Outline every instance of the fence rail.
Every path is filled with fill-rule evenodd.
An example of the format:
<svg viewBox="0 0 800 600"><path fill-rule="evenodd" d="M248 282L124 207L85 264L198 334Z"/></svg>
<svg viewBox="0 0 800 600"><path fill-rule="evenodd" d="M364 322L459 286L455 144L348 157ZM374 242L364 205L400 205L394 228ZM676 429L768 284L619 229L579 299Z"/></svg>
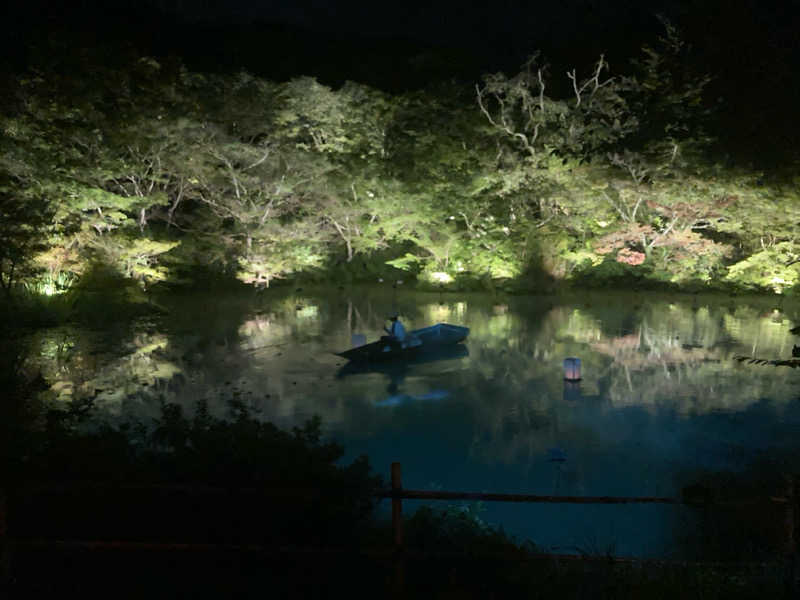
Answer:
<svg viewBox="0 0 800 600"><path fill-rule="evenodd" d="M646 503L673 504L688 504L680 499L667 497L623 497L601 496L562 496L519 494L472 492L428 490L390 490L379 491L376 496L383 498L388 498L434 500L470 500L523 503L560 503L583 504L623 504Z"/></svg>
<svg viewBox="0 0 800 600"><path fill-rule="evenodd" d="M351 548L316 548L238 544L190 543L96 540L11 540L8 531L8 493L0 487L0 583L9 582L12 547L81 549L104 551L183 551L196 552L215 551L256 552L271 556L293 554L335 554L345 552L354 552L373 557L391 557L395 562L395 586L403 587L405 560L409 558L431 557L436 558L442 553L409 552L404 548L402 500L472 500L498 502L594 504L655 504L699 506L705 503L666 497L568 496L404 489L402 483L402 468L399 461L391 464L391 488L375 492L375 497L392 500L393 549L367 548L359 550ZM204 496L212 496L231 493L266 495L272 497L303 498L319 498L325 496L325 490L305 488L298 489L228 488L203 485L168 484L109 484L105 483L61 484L44 483L24 486L25 491L48 492L112 489L116 490L165 491ZM787 579L795 589L798 578L798 566L795 528L798 521L794 478L789 476L784 496L772 496L768 500L783 506L785 539L784 552L787 568ZM602 561L629 562L640 564L687 565L681 561L644 560L621 557L597 557ZM528 556L525 560L586 560L592 557L543 553ZM712 505L740 505L750 503L754 500L713 501ZM759 567L767 563L745 563L744 567ZM690 563L724 565L726 563ZM512 557L498 557L504 561Z"/></svg>

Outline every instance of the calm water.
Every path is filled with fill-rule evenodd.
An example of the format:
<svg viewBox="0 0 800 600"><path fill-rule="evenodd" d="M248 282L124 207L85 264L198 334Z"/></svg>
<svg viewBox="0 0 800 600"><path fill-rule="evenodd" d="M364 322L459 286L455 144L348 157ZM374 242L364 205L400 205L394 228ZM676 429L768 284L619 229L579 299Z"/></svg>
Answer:
<svg viewBox="0 0 800 600"><path fill-rule="evenodd" d="M65 327L36 334L39 360L56 400L92 395L109 419L150 418L159 415L159 397L192 407L198 398L207 398L213 410L224 415L227 398L244 399L265 418L285 427L300 424L315 413L322 417L326 434L346 445L348 460L367 453L375 470L388 478L390 462L401 461L407 488L579 495L674 495L701 470L744 469L763 456L785 456L800 448L800 371L735 362L734 355L787 359L797 338L788 331L800 318L799 306L790 301L680 295L592 294L562 298L398 293L379 288L306 292L189 296L161 301L168 314L161 318L141 320L133 329L93 331ZM663 506L586 506L489 503L475 507L481 519L556 552L586 551L645 556L677 556L693 518L686 509ZM349 348L352 334L363 333L370 342L379 335L386 315L396 308L409 329L443 321L470 327L466 356L376 371L348 373L333 352ZM583 379L579 386L564 386L562 360L570 355L581 358Z"/></svg>

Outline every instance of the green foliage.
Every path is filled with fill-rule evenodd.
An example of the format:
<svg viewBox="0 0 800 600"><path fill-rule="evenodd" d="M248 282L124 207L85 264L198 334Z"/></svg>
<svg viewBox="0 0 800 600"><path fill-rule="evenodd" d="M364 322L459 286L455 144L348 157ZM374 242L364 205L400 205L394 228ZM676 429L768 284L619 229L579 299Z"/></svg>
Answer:
<svg viewBox="0 0 800 600"><path fill-rule="evenodd" d="M33 277L37 271L36 264L32 259L36 252L43 250L45 246L43 233L51 216L51 212L46 203L40 200L27 201L14 195L11 191L5 192L0 188L0 286L7 296L17 281Z"/></svg>
<svg viewBox="0 0 800 600"><path fill-rule="evenodd" d="M300 240L277 243L274 239L260 244L245 255L238 258L239 269L236 274L237 278L244 283L260 286L269 287L271 281L284 277L288 274L317 267L322 264L324 257L313 245L305 244Z"/></svg>
<svg viewBox="0 0 800 600"><path fill-rule="evenodd" d="M691 48L667 21L663 33L625 73L600 56L590 73L568 72L559 98L544 62L535 55L516 75L489 74L474 91L454 83L391 96L352 81L333 89L307 76L276 84L247 73L215 74L191 72L178 61L127 55L104 65L79 52L62 63L41 57L15 79L3 100L0 126L0 282L9 294L16 281L75 281L100 260L143 286L186 279L191 272L238 279L250 285L266 286L278 279L346 273L348 278L374 278L387 269L402 269L425 284L543 287L554 281L604 282L603 277L645 279L667 285L725 285L787 290L795 281L787 250L797 237L799 182L724 168L711 157L703 123L711 116L704 96L710 77L691 68Z"/></svg>
<svg viewBox="0 0 800 600"><path fill-rule="evenodd" d="M640 285L651 272L650 266L632 266L611 257L607 257L598 264L586 260L575 266L570 278L574 284L586 287L609 287L616 286L624 288L633 285Z"/></svg>
<svg viewBox="0 0 800 600"><path fill-rule="evenodd" d="M119 267L122 274L133 279L149 283L154 283L165 280L168 274L165 268L157 264L158 257L178 246L180 242L176 241L163 242L145 238L123 238L117 237L109 240L101 239L96 240L92 247L100 254L102 260Z"/></svg>
<svg viewBox="0 0 800 600"><path fill-rule="evenodd" d="M635 70L630 86L629 103L640 120L638 138L653 156L660 153L671 163L679 162L685 164L697 151L710 142L704 127L710 114L705 101L704 93L712 78L708 74L696 71L691 48L674 25L661 17L664 33L652 44L642 47L642 57L633 63Z"/></svg>
<svg viewBox="0 0 800 600"><path fill-rule="evenodd" d="M477 97L480 108L491 125L525 155L534 164L550 155L585 157L615 144L636 128L636 118L629 111L623 94L626 88L625 83L606 74L609 67L603 56L598 60L593 73L581 80L574 69L566 75L572 82L574 96L567 99L554 99L544 94L548 86L547 66L540 65L538 55L534 55L516 76L509 78L501 73L485 76L483 87L477 86Z"/></svg>
<svg viewBox="0 0 800 600"><path fill-rule="evenodd" d="M768 247L729 267L726 280L759 291L770 291L781 293L794 287L800 282L800 245L794 242L787 241L777 243Z"/></svg>

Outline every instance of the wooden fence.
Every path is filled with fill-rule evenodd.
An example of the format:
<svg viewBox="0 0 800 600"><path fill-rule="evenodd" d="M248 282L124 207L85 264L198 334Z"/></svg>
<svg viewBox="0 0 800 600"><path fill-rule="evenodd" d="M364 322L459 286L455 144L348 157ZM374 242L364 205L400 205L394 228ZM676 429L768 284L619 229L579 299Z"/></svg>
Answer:
<svg viewBox="0 0 800 600"><path fill-rule="evenodd" d="M405 560L416 554L405 549L403 530L403 500L463 500L501 502L593 504L660 504L697 506L698 504L671 497L564 496L450 491L411 490L403 488L401 463L397 462L391 464L391 488L376 492L376 498L391 499L393 549L371 549L362 553L368 556L389 557L395 561L395 587L403 588ZM0 586L10 581L12 553L14 547L78 548L104 551L125 550L181 551L198 552L226 550L264 553L268 556L295 554L330 554L348 549L277 546L273 547L255 544L177 543L88 540L12 540L9 534L8 494L0 487ZM793 590L797 589L799 571L795 530L798 522L795 477L787 476L784 496L769 498L773 502L784 507L783 529L785 533L784 551L787 582ZM202 495L227 494L229 490L212 486L162 485L100 485L94 487L119 489L153 490L173 490ZM266 490L252 488L237 491L257 493L272 497L324 497L324 490ZM73 485L46 484L31 486L25 489L41 491L73 490L81 486ZM549 557L564 560L587 559L568 555L540 554L538 558ZM636 559L612 558L621 562L649 562ZM716 502L712 504L742 504L746 501ZM608 561L610 557L602 557L602 561ZM650 561L662 563L667 561Z"/></svg>
<svg viewBox="0 0 800 600"><path fill-rule="evenodd" d="M465 500L503 502L590 504L663 504L697 506L699 504L672 497L624 497L602 496L562 496L542 495L418 490L405 490L402 485L402 470L401 463L395 461L391 466L391 489L377 493L379 497L392 499L392 520L393 538L396 551L401 558L396 563L395 586L401 586L404 579L404 570L402 558L404 554L403 520L402 499L441 500ZM786 582L791 591L797 591L800 573L798 561L795 530L797 523L797 502L794 476L785 476L786 485L784 496L769 498L772 502L784 506L784 528L785 540L783 549L786 563ZM716 501L714 505L739 505L751 503L753 500ZM559 559L569 558L560 554ZM628 563L632 559L620 559Z"/></svg>

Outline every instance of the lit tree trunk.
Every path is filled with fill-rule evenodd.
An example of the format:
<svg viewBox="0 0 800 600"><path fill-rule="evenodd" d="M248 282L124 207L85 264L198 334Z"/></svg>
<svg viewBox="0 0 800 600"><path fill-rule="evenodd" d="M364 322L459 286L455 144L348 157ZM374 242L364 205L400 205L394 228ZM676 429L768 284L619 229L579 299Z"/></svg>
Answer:
<svg viewBox="0 0 800 600"><path fill-rule="evenodd" d="M346 246L347 254L347 261L349 264L352 260L354 255L351 239L349 233L349 223L347 226L348 232L335 220L331 218L331 223L333 224L337 231L344 241Z"/></svg>

